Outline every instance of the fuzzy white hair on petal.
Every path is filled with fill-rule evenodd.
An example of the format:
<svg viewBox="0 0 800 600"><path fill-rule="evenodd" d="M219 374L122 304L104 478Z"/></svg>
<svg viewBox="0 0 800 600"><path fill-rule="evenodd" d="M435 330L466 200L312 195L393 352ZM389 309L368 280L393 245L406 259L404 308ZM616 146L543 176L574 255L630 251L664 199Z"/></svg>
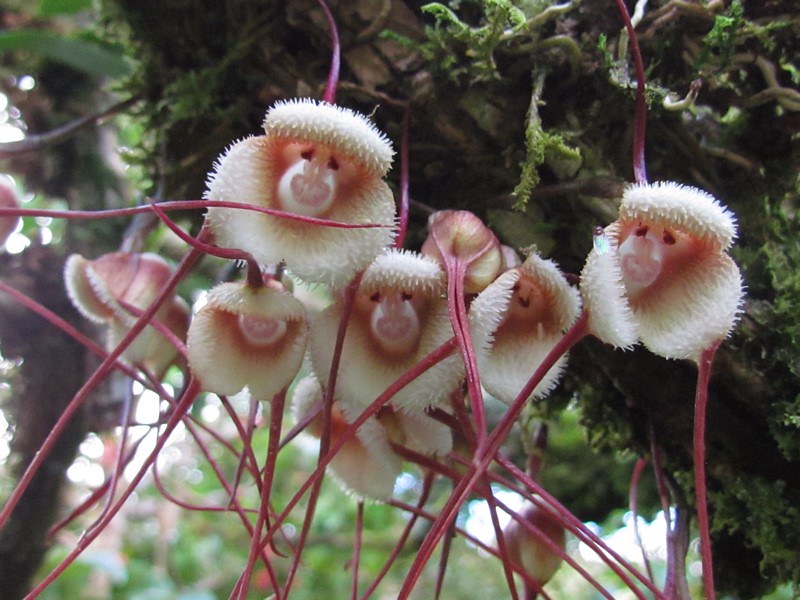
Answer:
<svg viewBox="0 0 800 600"><path fill-rule="evenodd" d="M698 361L704 349L728 336L736 323L741 309L743 286L739 269L730 257L725 254L714 254L702 257L684 269L667 290L636 310L636 315L639 320L641 341L652 352L666 358Z"/></svg>
<svg viewBox="0 0 800 600"><path fill-rule="evenodd" d="M485 389L499 400L510 404L526 384L537 368L559 340L563 331L574 322L580 309L580 300L577 290L569 285L555 263L531 253L522 266L504 273L484 290L473 302L470 312L470 320L476 345L476 355ZM543 397L554 388L567 360L563 357L548 372L532 393L533 397Z"/></svg>
<svg viewBox="0 0 800 600"><path fill-rule="evenodd" d="M620 221L636 221L655 223L680 229L693 236L725 249L731 245L736 235L736 223L734 215L722 205L713 196L702 190L672 182L660 182L651 184L633 184L624 191L619 214Z"/></svg>
<svg viewBox="0 0 800 600"><path fill-rule="evenodd" d="M64 268L64 278L67 294L75 308L86 318L98 324L106 322L111 315L110 309L98 296L87 275L89 261L80 255L74 253L66 260Z"/></svg>
<svg viewBox="0 0 800 600"><path fill-rule="evenodd" d="M367 269L361 281L360 290L367 294L381 289L414 290L428 296L437 296L444 293L446 281L445 275L439 263L429 257L408 250L396 249L390 249L377 256Z"/></svg>
<svg viewBox="0 0 800 600"><path fill-rule="evenodd" d="M591 250L581 273L580 290L583 300L584 308L588 314L588 327L591 333L604 342L619 348L630 349L638 340L638 325L631 309L623 279L619 253L612 235L608 235L608 248L599 249L595 247ZM613 234L615 225L606 228L606 234Z"/></svg>
<svg viewBox="0 0 800 600"><path fill-rule="evenodd" d="M469 319L473 344L476 350L481 353L487 353L494 340L494 334L504 320L513 292L514 287L521 275L519 269L515 268L503 273L474 299L470 307Z"/></svg>
<svg viewBox="0 0 800 600"><path fill-rule="evenodd" d="M267 111L263 125L267 135L273 137L317 143L325 145L357 162L372 174L383 177L390 168L394 152L388 138L381 132L365 116L350 109L310 99L293 99L278 103Z"/></svg>

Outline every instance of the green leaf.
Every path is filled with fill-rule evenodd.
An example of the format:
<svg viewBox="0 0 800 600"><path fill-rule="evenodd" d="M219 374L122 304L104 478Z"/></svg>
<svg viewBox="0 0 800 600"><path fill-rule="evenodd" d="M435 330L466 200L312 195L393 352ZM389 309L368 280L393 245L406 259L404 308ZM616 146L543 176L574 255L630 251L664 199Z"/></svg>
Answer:
<svg viewBox="0 0 800 600"><path fill-rule="evenodd" d="M41 17L47 18L60 15L73 15L87 9L91 8L92 0L39 0L39 4L37 14Z"/></svg>
<svg viewBox="0 0 800 600"><path fill-rule="evenodd" d="M12 31L0 32L0 51L28 51L39 55L50 60L56 61L93 76L117 78L127 74L130 67L123 57L95 44L77 39L67 39L45 31L20 29Z"/></svg>

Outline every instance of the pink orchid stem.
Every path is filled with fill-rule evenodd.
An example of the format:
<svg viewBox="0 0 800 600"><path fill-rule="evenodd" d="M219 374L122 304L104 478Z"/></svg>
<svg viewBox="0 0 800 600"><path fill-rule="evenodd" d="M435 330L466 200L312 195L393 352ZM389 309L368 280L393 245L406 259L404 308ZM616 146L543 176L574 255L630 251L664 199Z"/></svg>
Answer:
<svg viewBox="0 0 800 600"><path fill-rule="evenodd" d="M400 150L400 193L398 203L398 231L395 240L395 248L403 248L408 227L409 211L409 183L410 179L409 172L409 137L410 119L408 110L405 111L403 120Z"/></svg>
<svg viewBox="0 0 800 600"><path fill-rule="evenodd" d="M633 529L635 537L641 551L643 562L650 580L654 581L653 573L650 561L645 550L642 538L640 534L638 520L638 487L641 476L648 463L647 458L639 457L636 462L631 477L629 491L629 508L631 512L633 520Z"/></svg>
<svg viewBox="0 0 800 600"><path fill-rule="evenodd" d="M694 449L694 473L698 521L700 533L700 545L702 561L702 575L706 598L713 600L715 596L712 550L707 502L705 444L706 415L707 409L709 383L714 354L722 341L717 341L703 351L698 362L698 376L695 400L693 445Z"/></svg>
<svg viewBox="0 0 800 600"><path fill-rule="evenodd" d="M357 600L358 596L358 580L360 559L363 535L364 509L364 503L363 499L359 499L357 503L357 509L353 549L353 554L351 560L352 573L351 596L351 600Z"/></svg>
<svg viewBox="0 0 800 600"><path fill-rule="evenodd" d="M262 531L266 522L268 528L269 507L271 492L280 440L282 423L286 394L285 389L274 396L271 403L269 437L263 484L261 488L261 502L255 526L251 539L251 544L247 561L243 574L238 583L238 589L231 595L238 600L245 600L256 561L261 550L261 542ZM276 600L281 598L280 590L276 587Z"/></svg>
<svg viewBox="0 0 800 600"><path fill-rule="evenodd" d="M637 81L635 114L634 119L633 154L632 158L634 179L637 184L647 184L647 179L645 156L645 145L646 129L647 107L645 95L645 76L642 56L636 33L630 18L629 12L623 0L616 0L617 5L629 37L631 52L634 59L635 70Z"/></svg>
<svg viewBox="0 0 800 600"><path fill-rule="evenodd" d="M479 373L470 331L465 299L464 286L468 264L464 259L456 256L449 256L443 252L448 278L448 300L451 324L463 359L466 367L467 383L467 389L470 401L470 406L475 423L477 451L481 449L486 442L487 430L485 413Z"/></svg>
<svg viewBox="0 0 800 600"><path fill-rule="evenodd" d="M377 588L377 587L399 556L419 517L416 512L412 512L410 517L403 531L388 558L378 573L372 579L368 588L361 597L361 600L367 600ZM421 510L427 502L433 485L435 475L433 471L427 471L424 476L420 496L417 502L417 508Z"/></svg>
<svg viewBox="0 0 800 600"><path fill-rule="evenodd" d="M324 13L329 24L332 48L331 51L331 62L326 86L323 97L323 101L330 104L334 104L336 100L336 93L339 79L341 55L339 36L335 20L325 0L317 0Z"/></svg>
<svg viewBox="0 0 800 600"><path fill-rule="evenodd" d="M385 228L394 226L375 223L348 223L328 220L323 218L301 215L295 213L273 209L246 203L209 200L180 200L154 203L163 211L184 210L193 210L213 208L228 208L256 212L278 218L283 218L307 224L334 228L357 229ZM153 212L153 203L129 208L89 211L37 209L0 207L0 216L43 217L84 220L96 220L117 217L124 217Z"/></svg>
<svg viewBox="0 0 800 600"><path fill-rule="evenodd" d="M322 428L320 443L318 463L321 463L330 450L331 438L332 411L340 361L348 325L357 293L363 276L363 272L356 275L345 290L341 317L337 332L332 361L323 397ZM310 493L307 509L297 546L297 553L288 573L284 587L284 595L288 596L299 565L301 554L311 526L323 480L320 476L315 480Z"/></svg>
<svg viewBox="0 0 800 600"><path fill-rule="evenodd" d="M250 288L257 289L263 287L264 281L260 266L252 255L244 251L236 249L226 249L211 245L187 234L155 203L151 203L150 206L160 220L176 235L194 249L209 255L231 260L241 260L247 263L247 283ZM213 235L204 222L200 235L201 239L213 239Z"/></svg>
<svg viewBox="0 0 800 600"><path fill-rule="evenodd" d="M363 424L390 401L392 397L418 377L452 354L457 346L456 339L452 338L434 350L403 374L393 383L361 413L358 418L343 431L340 439L331 445L330 449L318 463L315 469L304 481L284 509L276 518L272 526L265 536L268 540L278 530L291 512L310 488L323 477L325 470L336 455Z"/></svg>
<svg viewBox="0 0 800 600"><path fill-rule="evenodd" d="M586 544L620 579L639 598L644 600L645 596L637 590L634 583L620 567L628 571L660 599L665 597L659 594L656 586L642 575L619 554L588 528L542 486L508 459L498 455L496 459L498 464L514 476L521 485L491 472L486 473L489 479L519 494L532 503L557 515L562 522L578 539ZM590 583L602 592L602 586L572 563L568 554L562 550L556 552ZM465 460L462 464L469 466Z"/></svg>

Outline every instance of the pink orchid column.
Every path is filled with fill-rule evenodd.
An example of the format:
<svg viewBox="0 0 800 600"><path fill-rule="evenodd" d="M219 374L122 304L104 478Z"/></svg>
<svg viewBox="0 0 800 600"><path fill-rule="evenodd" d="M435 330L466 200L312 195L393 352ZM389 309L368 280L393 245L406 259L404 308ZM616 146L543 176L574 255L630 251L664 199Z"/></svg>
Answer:
<svg viewBox="0 0 800 600"><path fill-rule="evenodd" d="M291 271L306 280L341 287L368 265L381 250L391 244L395 217L393 195L383 179L391 164L393 152L390 142L365 116L345 108L306 99L278 103L267 112L264 122L265 135L250 137L233 144L219 159L208 183L207 199L245 203L294 215L289 218L230 208L209 208L207 220L218 245L242 249L264 264L284 262ZM376 224L371 228L337 228L304 221L308 216L354 225Z"/></svg>

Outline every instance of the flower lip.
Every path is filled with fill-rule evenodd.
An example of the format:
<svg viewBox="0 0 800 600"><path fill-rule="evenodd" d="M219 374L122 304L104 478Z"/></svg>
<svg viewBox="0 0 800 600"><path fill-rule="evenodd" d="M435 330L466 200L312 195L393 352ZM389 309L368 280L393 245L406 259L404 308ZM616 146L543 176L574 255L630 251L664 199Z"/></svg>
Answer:
<svg viewBox="0 0 800 600"><path fill-rule="evenodd" d="M342 154L378 177L384 176L390 167L394 153L390 141L366 117L349 109L330 104L309 99L293 99L277 103L267 112L263 126L268 137L278 140L297 140L313 144L320 144Z"/></svg>

